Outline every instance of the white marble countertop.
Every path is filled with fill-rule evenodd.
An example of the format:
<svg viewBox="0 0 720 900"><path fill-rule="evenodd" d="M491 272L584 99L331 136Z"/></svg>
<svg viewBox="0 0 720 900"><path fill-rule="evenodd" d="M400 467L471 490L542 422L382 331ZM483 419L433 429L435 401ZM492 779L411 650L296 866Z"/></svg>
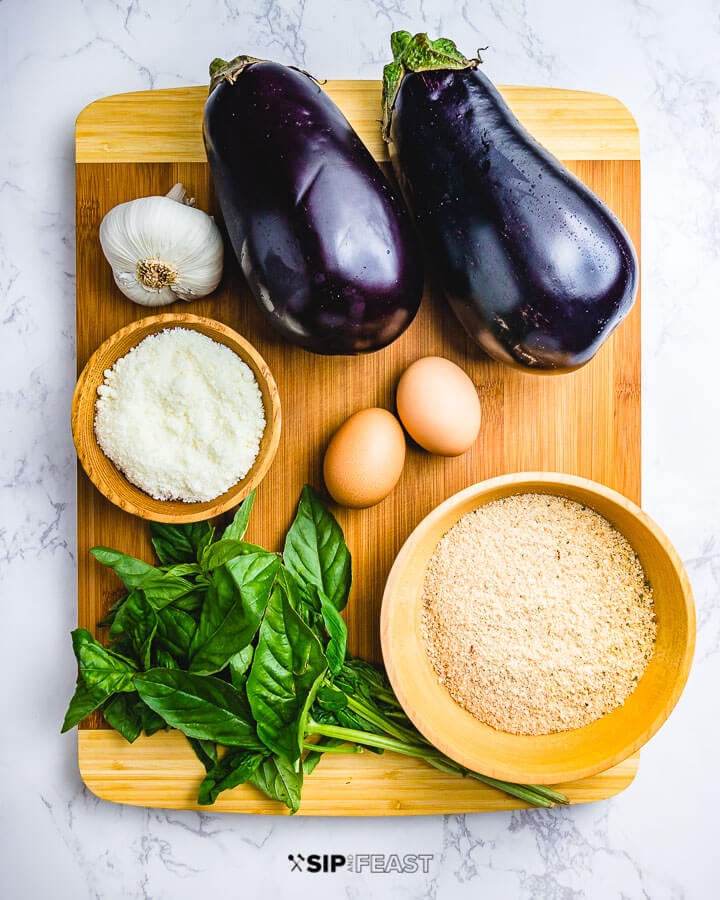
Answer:
<svg viewBox="0 0 720 900"><path fill-rule="evenodd" d="M589 4L542 0L448 4L442 0L358 0L331 4L322 0L91 0L0 0L0 422L0 565L4 718L0 763L3 783L0 877L7 900L229 897L279 896L449 898L708 898L720 896L716 814L720 793L716 749L720 741L720 480L717 475L720 411L714 329L720 333L720 94L720 14L715 0L610 0ZM451 36L468 52L483 46L486 70L496 82L586 89L616 95L634 112L641 132L643 176L643 504L674 540L689 570L698 606L698 647L687 689L669 721L643 752L639 775L628 791L611 800L572 809L442 817L318 820L147 810L100 802L84 788L77 771L75 735L57 733L76 676L67 634L76 622L75 457L68 426L73 381L75 300L73 126L79 109L100 96L133 90L205 83L208 60L244 52L298 65L320 76L376 78L387 58L389 33L398 28ZM431 853L427 874L291 874L289 853Z"/></svg>

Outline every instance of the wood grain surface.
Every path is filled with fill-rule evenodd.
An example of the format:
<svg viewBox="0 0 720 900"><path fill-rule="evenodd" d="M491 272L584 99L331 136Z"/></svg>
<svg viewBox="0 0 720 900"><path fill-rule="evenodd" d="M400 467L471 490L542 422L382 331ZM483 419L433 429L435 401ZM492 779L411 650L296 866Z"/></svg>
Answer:
<svg viewBox="0 0 720 900"><path fill-rule="evenodd" d="M640 301L592 362L573 374L549 376L521 373L487 359L469 340L445 304L437 284L429 277L421 311L404 336L383 351L360 357L320 357L286 344L273 332L250 297L229 249L223 281L217 293L190 306L181 302L162 311L186 311L220 320L255 344L275 377L282 402L283 431L275 461L261 486L247 539L271 548L279 548L304 482L321 488L321 458L331 434L354 410L375 405L393 409L394 388L401 373L412 360L427 354L445 355L464 368L478 387L484 420L476 446L456 459L433 457L409 445L405 470L393 494L370 510L334 510L344 529L354 562L354 586L346 614L352 653L379 662L379 612L384 583L395 555L414 526L436 505L456 491L488 477L517 471L560 471L595 479L640 502ZM77 124L77 364L79 373L94 350L114 331L149 313L120 295L99 246L98 227L103 215L115 204L148 194L163 194L180 180L201 207L219 217L199 136L204 88L124 94L99 101L82 111ZM640 250L640 169L637 134L627 110L615 100L600 95L530 88L504 89L520 119L615 211ZM374 815L393 810L398 772L407 772L403 788L417 799L397 812L457 812L468 809L512 808L515 803L463 779L450 791L445 776L400 759L363 754L363 758L321 762L313 779L327 766L351 782L373 757L364 801L342 789L326 804L305 799L300 813L324 813ZM80 470L78 474L78 624L92 631L120 590L115 576L88 557L91 546L106 545L152 560L146 525L106 501ZM150 805L185 806L190 782L161 797L171 762L164 752L179 735L134 745L118 744L115 735L80 733L80 768L90 789L109 799ZM376 82L330 82L327 87L372 149L378 152L379 88ZM609 796L631 781L637 758L590 788L592 797L572 788L573 802ZM251 788L237 788L222 803L243 811ZM135 762L141 767L154 757L145 774L129 789ZM197 783L195 768L186 763L181 777ZM86 729L104 728L98 715L83 723ZM281 812L261 803L250 811Z"/></svg>
<svg viewBox="0 0 720 900"><path fill-rule="evenodd" d="M331 816L392 816L494 811L525 808L526 804L480 783L430 769L425 763L387 752L382 755L363 752L350 757L328 754L304 782L302 803L298 815ZM212 808L197 805L197 788L205 772L182 735L176 732L158 733L149 738L142 736L131 746L114 730L84 730L79 732L79 758L81 776L92 792L104 800L140 806L251 814L288 815L289 811L249 785L221 793ZM626 789L636 775L638 758L634 756L608 771L582 781L558 784L558 789L571 797L574 804L603 800Z"/></svg>
<svg viewBox="0 0 720 900"><path fill-rule="evenodd" d="M146 91L112 96L94 102L79 113L76 125L76 162L108 161L204 162L206 157L202 140L201 113L207 94L207 86ZM559 158L578 160L621 159L640 160L639 132L630 111L615 98L606 95L561 89L514 86L501 86L501 92L515 113L537 139ZM387 148L380 135L381 104L381 82L365 80L329 80L322 85L333 97L378 161L388 161Z"/></svg>

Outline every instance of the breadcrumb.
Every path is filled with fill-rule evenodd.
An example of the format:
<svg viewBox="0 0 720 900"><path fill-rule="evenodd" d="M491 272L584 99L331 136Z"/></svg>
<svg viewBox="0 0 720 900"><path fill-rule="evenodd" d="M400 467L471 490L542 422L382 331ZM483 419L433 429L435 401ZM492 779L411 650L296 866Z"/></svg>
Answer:
<svg viewBox="0 0 720 900"><path fill-rule="evenodd" d="M567 498L543 494L517 494L491 502L462 517L440 541L428 565L424 584L422 630L427 652L439 679L456 702L480 720L500 730L517 734L539 735L577 728L596 720L624 703L636 686L653 654L656 632L653 596L637 555L624 536L597 512Z"/></svg>

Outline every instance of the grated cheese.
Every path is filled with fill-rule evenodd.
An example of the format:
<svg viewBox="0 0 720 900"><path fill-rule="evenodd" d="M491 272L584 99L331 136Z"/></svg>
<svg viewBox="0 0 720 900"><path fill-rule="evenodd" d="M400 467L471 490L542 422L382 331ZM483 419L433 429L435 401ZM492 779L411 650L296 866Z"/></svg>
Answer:
<svg viewBox="0 0 720 900"><path fill-rule="evenodd" d="M624 536L595 511L561 496L522 494L495 500L462 517L440 541L430 561L424 583L422 629L428 655L439 678L456 702L479 719L500 730L517 734L546 734L580 727L622 705L635 688L653 653L656 633L653 597L638 557Z"/></svg>
<svg viewBox="0 0 720 900"><path fill-rule="evenodd" d="M106 371L95 406L95 433L100 448L131 482L156 499L198 502L213 500L246 476L257 456L266 423L261 392L251 368L229 348L196 331L174 327L147 337Z"/></svg>

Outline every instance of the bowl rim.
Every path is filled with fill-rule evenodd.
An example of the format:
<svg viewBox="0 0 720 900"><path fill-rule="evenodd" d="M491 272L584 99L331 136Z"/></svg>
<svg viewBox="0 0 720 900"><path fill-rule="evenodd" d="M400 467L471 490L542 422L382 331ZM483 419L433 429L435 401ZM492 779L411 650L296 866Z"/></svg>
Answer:
<svg viewBox="0 0 720 900"><path fill-rule="evenodd" d="M380 636L384 666L393 689L407 715L425 738L449 757L469 769L490 777L507 781L546 784L573 782L612 768L640 749L659 729L671 713L687 682L695 647L696 617L691 585L679 555L663 531L639 506L618 492L590 479L561 473L529 471L498 476L476 483L448 497L419 522L402 546L393 563L386 582L380 614ZM486 741L522 746L522 741L545 742L550 752L565 740L590 728L596 723L552 735L526 736L501 732L477 720L459 706L437 679L428 657L418 628L407 627L408 616L419 611L422 592L409 600L403 597L402 585L406 570L411 562L425 571L429 556L413 559L418 547L450 514L454 515L444 529L444 534L462 515L500 496L536 492L563 495L564 489L588 495L586 505L593 509L592 497L599 498L637 519L655 538L677 578L681 596L678 613L682 618L687 635L671 686L661 708L646 727L610 748L599 746L592 759L573 765L553 762L551 758L542 765L514 764L475 753L472 747L456 746L448 735L453 729L448 716L457 710ZM437 685L428 692L427 667ZM595 722L600 722L615 714L615 710ZM424 682L422 690L417 685Z"/></svg>
<svg viewBox="0 0 720 900"><path fill-rule="evenodd" d="M91 354L78 377L73 394L71 412L71 430L78 459L87 477L104 497L127 513L143 519L164 523L185 524L210 519L237 506L263 479L274 459L280 442L282 417L279 393L274 377L264 358L249 340L223 323L208 317L176 312L158 314L137 319L111 334ZM102 382L104 371L148 336L174 327L195 330L228 347L250 366L262 392L268 439L246 476L217 497L209 501L189 502L174 500L157 500L129 481L99 447L94 430L94 413L98 387ZM116 347L133 335L140 335L122 352L114 352ZM99 369L100 381L91 384L92 375ZM123 485L121 493L113 484L114 480Z"/></svg>

